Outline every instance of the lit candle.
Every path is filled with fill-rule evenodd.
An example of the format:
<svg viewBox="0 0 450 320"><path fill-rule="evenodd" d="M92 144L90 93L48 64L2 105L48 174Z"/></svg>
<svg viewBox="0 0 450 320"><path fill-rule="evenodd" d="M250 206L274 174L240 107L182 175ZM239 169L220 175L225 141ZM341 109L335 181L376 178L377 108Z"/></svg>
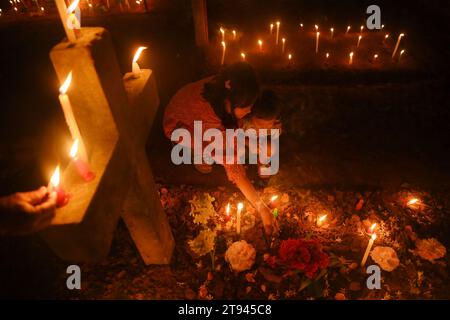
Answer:
<svg viewBox="0 0 450 320"><path fill-rule="evenodd" d="M333 39L334 32L334 28L332 28L330 29L331 33L331 39Z"/></svg>
<svg viewBox="0 0 450 320"><path fill-rule="evenodd" d="M222 41L225 41L225 31L221 26L220 31L220 32L222 36Z"/></svg>
<svg viewBox="0 0 450 320"><path fill-rule="evenodd" d="M375 234L374 233L377 226L377 223L373 223L369 228L367 232L369 235Z"/></svg>
<svg viewBox="0 0 450 320"><path fill-rule="evenodd" d="M318 32L319 28L319 26L317 25L315 25L315 31Z"/></svg>
<svg viewBox="0 0 450 320"><path fill-rule="evenodd" d="M237 234L240 234L241 230L241 212L243 208L243 203L239 203L237 209L236 228Z"/></svg>
<svg viewBox="0 0 450 320"><path fill-rule="evenodd" d="M139 65L137 62L140 57L142 52L148 48L146 47L140 46L136 51L132 61L132 73L133 73L135 77L139 77L141 73L141 70Z"/></svg>
<svg viewBox="0 0 450 320"><path fill-rule="evenodd" d="M279 41L279 36L280 26L280 22L278 21L275 23L277 24L276 39L276 45L278 45Z"/></svg>
<svg viewBox="0 0 450 320"><path fill-rule="evenodd" d="M230 214L231 206L229 202L226 207L225 213L226 211L226 217L229 218L230 216Z"/></svg>
<svg viewBox="0 0 450 320"><path fill-rule="evenodd" d="M237 36L236 30L232 30L233 38L235 41Z"/></svg>
<svg viewBox="0 0 450 320"><path fill-rule="evenodd" d="M284 38L282 38L282 53L286 52L285 51L285 47L286 39Z"/></svg>
<svg viewBox="0 0 450 320"><path fill-rule="evenodd" d="M327 217L327 214L325 214L318 218L316 223L318 227L324 226L323 225Z"/></svg>
<svg viewBox="0 0 450 320"><path fill-rule="evenodd" d="M67 9L68 18L67 23L73 29L75 33L75 35L77 35L77 31L78 33L80 29L81 28L79 19L76 17L75 12L79 4L80 0L74 0Z"/></svg>
<svg viewBox="0 0 450 320"><path fill-rule="evenodd" d="M82 141L80 131L79 129L73 113L73 109L67 92L71 84L72 78L72 70L68 75L64 82L59 89L60 94L59 95L59 100L64 113L67 124L73 140L77 140L80 141L79 151L82 159L87 159L84 146L81 141Z"/></svg>
<svg viewBox="0 0 450 320"><path fill-rule="evenodd" d="M316 35L316 54L318 53L319 49L319 40L320 32L317 32Z"/></svg>
<svg viewBox="0 0 450 320"><path fill-rule="evenodd" d="M258 40L259 50L262 52L263 41L262 40Z"/></svg>
<svg viewBox="0 0 450 320"><path fill-rule="evenodd" d="M326 59L329 59L329 55L330 57L329 53L326 53Z"/></svg>
<svg viewBox="0 0 450 320"><path fill-rule="evenodd" d="M357 44L357 48L359 48L360 42L362 38L362 35L359 35Z"/></svg>
<svg viewBox="0 0 450 320"><path fill-rule="evenodd" d="M303 23L300 23L300 26L303 31L304 26Z"/></svg>
<svg viewBox="0 0 450 320"><path fill-rule="evenodd" d="M246 59L246 54L242 52L241 55L242 60L245 61Z"/></svg>
<svg viewBox="0 0 450 320"><path fill-rule="evenodd" d="M389 34L386 34L384 38L383 43L386 43L389 37Z"/></svg>
<svg viewBox="0 0 450 320"><path fill-rule="evenodd" d="M361 263L361 267L365 267L364 266L366 263L370 252L375 240L377 237L375 233L371 236L363 258Z"/></svg>
<svg viewBox="0 0 450 320"><path fill-rule="evenodd" d="M56 198L56 206L59 208L65 206L69 201L69 195L66 194L62 187L60 187L60 168L61 167L57 166L50 180L49 187L48 187L50 192L56 192L57 197Z"/></svg>
<svg viewBox="0 0 450 320"><path fill-rule="evenodd" d="M274 23L270 24L270 33L272 36L273 32L274 24L272 24Z"/></svg>
<svg viewBox="0 0 450 320"><path fill-rule="evenodd" d="M346 33L347 35L349 31L350 31L351 27L352 26L347 26Z"/></svg>
<svg viewBox="0 0 450 320"><path fill-rule="evenodd" d="M381 30L383 30L385 26L384 23L381 27Z"/></svg>
<svg viewBox="0 0 450 320"><path fill-rule="evenodd" d="M276 202L279 197L278 195L273 195L270 200L270 202L269 200L270 206L271 208L275 208L276 206ZM288 58L289 60L289 57Z"/></svg>
<svg viewBox="0 0 450 320"><path fill-rule="evenodd" d="M83 179L86 182L92 181L95 177L95 175L90 169L86 162L85 162L79 158L78 153L79 141L80 140L76 139L73 144L70 151L70 157L72 160L78 173Z"/></svg>
<svg viewBox="0 0 450 320"><path fill-rule="evenodd" d="M226 44L223 40L222 42L222 50L223 48L222 52L221 65L224 65L225 60L226 48Z"/></svg>
<svg viewBox="0 0 450 320"><path fill-rule="evenodd" d="M401 50L399 57L399 61L400 61L402 56L405 52L405 50Z"/></svg>
<svg viewBox="0 0 450 320"><path fill-rule="evenodd" d="M407 206L412 209L416 209L419 208L421 202L420 199L416 198L414 198L410 199L407 203Z"/></svg>
<svg viewBox="0 0 450 320"><path fill-rule="evenodd" d="M393 52L392 57L393 59L395 56L397 51L400 44L401 39L405 36L403 35L405 34L401 33L398 38L396 45Z"/></svg>
<svg viewBox="0 0 450 320"><path fill-rule="evenodd" d="M379 55L378 57L378 54L374 54L372 62L373 60L374 64L378 59Z"/></svg>
<svg viewBox="0 0 450 320"><path fill-rule="evenodd" d="M363 24L360 28L360 32L362 33L364 29L364 28Z"/></svg>
<svg viewBox="0 0 450 320"><path fill-rule="evenodd" d="M74 30L69 28L67 22L68 18L67 9L66 5L65 0L55 0L56 4L59 14L61 20L67 37L70 42L75 42L76 38Z"/></svg>
<svg viewBox="0 0 450 320"><path fill-rule="evenodd" d="M349 56L349 65L352 65L353 63L353 57L354 53L352 51Z"/></svg>

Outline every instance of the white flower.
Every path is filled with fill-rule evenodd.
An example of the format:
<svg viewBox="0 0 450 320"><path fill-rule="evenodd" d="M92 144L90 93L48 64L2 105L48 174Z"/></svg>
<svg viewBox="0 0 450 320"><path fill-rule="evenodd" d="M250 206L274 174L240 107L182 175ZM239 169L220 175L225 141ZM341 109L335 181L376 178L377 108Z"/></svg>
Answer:
<svg viewBox="0 0 450 320"><path fill-rule="evenodd" d="M248 244L245 240L241 240L232 244L228 249L225 254L225 259L230 265L233 270L237 272L240 272L251 269L255 261L256 255L256 251L252 245Z"/></svg>
<svg viewBox="0 0 450 320"><path fill-rule="evenodd" d="M384 270L390 272L397 268L400 262L394 249L390 247L381 247L379 246L374 248L371 254L372 259Z"/></svg>
<svg viewBox="0 0 450 320"><path fill-rule="evenodd" d="M433 238L429 239L423 239L425 240L420 239L416 241L416 249L414 252L422 258L427 260L433 263L434 261L443 257L446 255L446 248L437 240Z"/></svg>

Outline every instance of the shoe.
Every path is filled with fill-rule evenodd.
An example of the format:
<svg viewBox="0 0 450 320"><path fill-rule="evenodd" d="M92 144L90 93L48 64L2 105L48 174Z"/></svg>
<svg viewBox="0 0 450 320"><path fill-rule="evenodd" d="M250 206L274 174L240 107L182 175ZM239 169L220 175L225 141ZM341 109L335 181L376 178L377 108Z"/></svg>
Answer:
<svg viewBox="0 0 450 320"><path fill-rule="evenodd" d="M212 165L204 164L195 164L195 169L199 172L203 174L208 174L212 172L213 167Z"/></svg>

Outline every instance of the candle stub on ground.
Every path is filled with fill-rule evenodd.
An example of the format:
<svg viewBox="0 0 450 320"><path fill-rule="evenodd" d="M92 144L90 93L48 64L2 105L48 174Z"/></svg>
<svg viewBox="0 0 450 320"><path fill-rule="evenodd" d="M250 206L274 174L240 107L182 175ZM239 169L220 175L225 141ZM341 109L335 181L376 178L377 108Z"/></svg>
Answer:
<svg viewBox="0 0 450 320"><path fill-rule="evenodd" d="M76 139L73 144L69 154L73 162L78 173L82 179L86 182L92 181L95 177L95 175L90 169L87 163L82 160L78 155L79 140L77 139Z"/></svg>

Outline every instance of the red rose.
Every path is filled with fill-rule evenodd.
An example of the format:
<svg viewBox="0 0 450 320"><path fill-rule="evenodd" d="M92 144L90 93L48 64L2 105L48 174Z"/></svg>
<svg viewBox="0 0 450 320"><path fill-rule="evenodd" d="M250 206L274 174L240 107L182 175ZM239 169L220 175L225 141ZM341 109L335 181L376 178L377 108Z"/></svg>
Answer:
<svg viewBox="0 0 450 320"><path fill-rule="evenodd" d="M329 258L327 254L321 250L322 248L319 242L315 240L293 239L283 240L279 249L279 255L280 261L290 269L298 270L304 272L308 278L313 278L316 273L319 269L325 269L329 263Z"/></svg>

